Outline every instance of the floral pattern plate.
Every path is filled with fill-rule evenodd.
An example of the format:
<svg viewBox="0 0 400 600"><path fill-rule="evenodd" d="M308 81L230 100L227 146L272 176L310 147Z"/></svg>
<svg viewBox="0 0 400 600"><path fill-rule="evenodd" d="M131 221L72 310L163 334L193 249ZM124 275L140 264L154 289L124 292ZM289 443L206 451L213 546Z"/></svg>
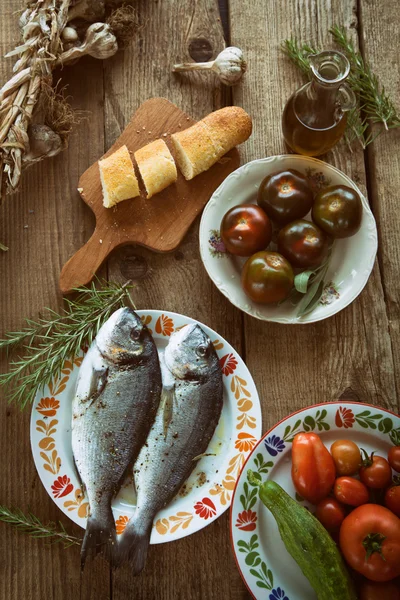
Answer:
<svg viewBox="0 0 400 600"><path fill-rule="evenodd" d="M294 560L287 551L282 541L275 521L272 515L258 498L258 488L249 484L247 480L247 471L252 470L258 472L262 480L272 479L282 486L291 496L310 508L314 508L296 494L291 478L291 445L294 435L302 431L313 431L319 434L328 449L336 439L350 439L369 452L375 451L385 456L392 445L400 444L400 417L383 409L362 403L342 402L333 402L308 407L285 418L268 431L256 445L244 466L237 483L231 507L231 540L238 568L247 587L256 600L315 600L317 596Z"/></svg>
<svg viewBox="0 0 400 600"><path fill-rule="evenodd" d="M224 400L222 416L207 451L213 456L205 456L198 463L192 474L174 500L156 516L150 543L160 543L181 538L203 528L223 513L230 505L232 493L238 476L245 460L261 435L261 412L257 391L248 369L236 351L220 336L208 327L201 324L213 342L220 360L224 381ZM31 422L31 447L37 471L47 492L60 509L77 524L85 528L89 506L84 494L74 465L71 444L71 420L72 404L78 372L84 356L80 356L66 362L60 378L54 381L37 396L32 409ZM194 323L193 319L174 313L150 310L137 312L151 331L159 351L165 348L173 331L189 323ZM127 522L134 511L135 497L132 478L128 477L112 504L118 534L122 533Z"/></svg>
<svg viewBox="0 0 400 600"><path fill-rule="evenodd" d="M284 323L310 323L330 317L347 306L357 297L364 287L372 270L377 250L377 231L375 221L367 201L358 188L346 175L334 167L317 159L295 155L282 155L257 160L247 163L229 175L211 197L203 213L200 226L200 251L202 260L210 277L218 288L235 306L252 316L262 320ZM287 169L295 169L306 175L312 188L317 191L329 185L345 185L355 189L361 197L363 208L363 216L360 230L353 237L336 241L334 247L326 279L327 284L319 303L309 315L298 318L296 312L297 308L287 301L279 305L263 305L252 302L246 295L241 286L240 275L245 259L228 254L221 239L219 228L222 219L227 210L239 204L256 202L259 185L266 176ZM271 249L277 248L272 244Z"/></svg>

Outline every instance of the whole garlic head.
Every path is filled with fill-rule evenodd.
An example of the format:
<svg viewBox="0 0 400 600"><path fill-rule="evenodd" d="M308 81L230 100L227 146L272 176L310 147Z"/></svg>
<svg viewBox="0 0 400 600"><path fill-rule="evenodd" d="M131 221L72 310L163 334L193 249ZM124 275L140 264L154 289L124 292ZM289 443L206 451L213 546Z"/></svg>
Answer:
<svg viewBox="0 0 400 600"><path fill-rule="evenodd" d="M116 38L108 24L99 22L100 23L95 23L89 26L87 30L85 40L83 46L85 46L85 54L88 54L98 59L102 60L110 57L116 53L118 49L118 46Z"/></svg>
<svg viewBox="0 0 400 600"><path fill-rule="evenodd" d="M244 59L242 49L235 47L227 47L218 55L213 64L212 70L216 72L223 83L230 86L235 84L239 81L246 70L247 64Z"/></svg>

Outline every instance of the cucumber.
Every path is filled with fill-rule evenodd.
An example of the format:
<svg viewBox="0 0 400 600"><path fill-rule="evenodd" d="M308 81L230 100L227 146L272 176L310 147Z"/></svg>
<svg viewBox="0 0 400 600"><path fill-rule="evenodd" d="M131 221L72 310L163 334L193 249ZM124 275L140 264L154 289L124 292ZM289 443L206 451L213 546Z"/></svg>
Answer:
<svg viewBox="0 0 400 600"><path fill-rule="evenodd" d="M277 523L281 537L287 550L295 560L315 591L319 600L357 600L355 589L342 557L336 545L329 534L321 524L308 510L301 506L294 500L276 483L272 481L268 481L261 484L250 475L248 480L259 485L259 496L263 503L272 513Z"/></svg>

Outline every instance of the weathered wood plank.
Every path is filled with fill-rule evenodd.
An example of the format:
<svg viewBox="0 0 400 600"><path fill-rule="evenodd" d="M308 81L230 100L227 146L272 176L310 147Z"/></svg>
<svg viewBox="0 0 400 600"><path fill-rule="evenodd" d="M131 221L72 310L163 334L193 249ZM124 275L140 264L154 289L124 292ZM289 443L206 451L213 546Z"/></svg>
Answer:
<svg viewBox="0 0 400 600"><path fill-rule="evenodd" d="M190 61L189 46L195 40L202 38L209 43L214 57L224 46L224 42L217 2L213 0L172 0L167 3L151 3L140 0L137 6L142 27L124 53L105 63L105 86L106 146L110 146L125 126L133 111L146 99L155 96L164 96L195 118L200 118L223 104L221 89L213 75L195 73L179 76L172 73L171 68L174 62ZM140 248L128 247L116 252L109 262L109 277L118 280L131 276L137 285L134 295L138 308L155 308L183 313L206 323L228 339L240 352L241 338L241 315L218 292L207 276L201 262L198 247L198 222L195 222L178 251L168 255L155 254ZM148 563L144 572L137 580L132 577L127 567L113 575L113 598L121 600L131 593L139 600L184 598L188 600L223 597L236 598L247 597L230 552L228 516L193 536L173 543L150 548Z"/></svg>
<svg viewBox="0 0 400 600"><path fill-rule="evenodd" d="M34 316L46 306L56 307L60 298L57 294L57 282L61 266L89 235L92 227L92 218L76 191L79 175L104 151L102 64L94 59L86 59L56 75L69 85L67 93L71 96L74 107L87 111L86 118L72 133L68 150L58 157L39 164L24 174L20 192L6 200L0 208L0 239L11 247L8 253L0 253L0 297L1 315L0 335L21 325L23 317ZM49 546L42 540L33 540L4 524L0 524L0 598L38 600L45 598L61 600L74 598L106 600L109 596L109 570L101 563L90 565L81 585L79 549L76 547L64 550L61 545ZM32 460L29 436L30 409L22 413L17 407L8 405L1 389L0 448L2 459L0 466L0 503L10 507L17 506L26 511L31 511L45 522L62 520L68 530L78 535L83 532L61 514L42 486ZM0 55L12 48L18 39L16 4L13 0L3 0L0 4ZM0 60L0 80L5 81L11 70L12 60ZM2 360L0 368L6 370L6 361Z"/></svg>
<svg viewBox="0 0 400 600"><path fill-rule="evenodd" d="M257 322L250 318L245 318L246 360L256 381L263 403L265 429L291 411L318 402L332 400L352 394L355 398L395 409L397 401L391 342L388 331L388 321L378 265L376 265L366 289L354 303L336 316L320 323L304 326L284 326ZM285 152L281 130L281 116L284 105L289 96L301 83L301 78L296 70L283 55L279 48L283 39L295 36L303 41L311 40L319 47L332 47L328 30L335 22L350 27L355 21L356 2L326 1L295 1L244 3L239 0L230 0L231 43L242 48L247 57L249 66L244 85L233 90L234 102L244 107L254 118L254 133L245 146L245 161ZM366 193L366 185L363 152L355 148L351 155L343 142L324 158L353 178Z"/></svg>
<svg viewBox="0 0 400 600"><path fill-rule="evenodd" d="M372 206L377 220L380 243L378 253L388 318L389 329L392 345L395 379L399 392L400 362L400 310L399 306L400 290L400 247L399 240L400 218L398 208L398 203L400 180L400 158L399 153L400 129L396 129L377 138L367 149L367 160ZM360 13L361 47L364 56L385 87L386 92L393 100L400 115L400 86L398 56L398 50L400 45L399 6L395 0L386 2L383 10L379 3L364 0L360 1Z"/></svg>

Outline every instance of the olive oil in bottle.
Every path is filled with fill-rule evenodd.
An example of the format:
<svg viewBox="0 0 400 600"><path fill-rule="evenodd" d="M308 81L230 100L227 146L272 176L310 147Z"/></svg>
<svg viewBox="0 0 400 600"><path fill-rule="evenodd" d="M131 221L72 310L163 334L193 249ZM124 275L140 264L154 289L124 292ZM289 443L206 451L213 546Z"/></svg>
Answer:
<svg viewBox="0 0 400 600"><path fill-rule="evenodd" d="M312 80L296 91L289 99L284 110L282 120L282 126L284 138L288 146L296 153L311 156L318 156L330 150L343 136L347 122L347 112L355 106L356 100L353 91L345 82L350 70L350 65L348 60L342 53L334 51L325 51L310 57Z"/></svg>

